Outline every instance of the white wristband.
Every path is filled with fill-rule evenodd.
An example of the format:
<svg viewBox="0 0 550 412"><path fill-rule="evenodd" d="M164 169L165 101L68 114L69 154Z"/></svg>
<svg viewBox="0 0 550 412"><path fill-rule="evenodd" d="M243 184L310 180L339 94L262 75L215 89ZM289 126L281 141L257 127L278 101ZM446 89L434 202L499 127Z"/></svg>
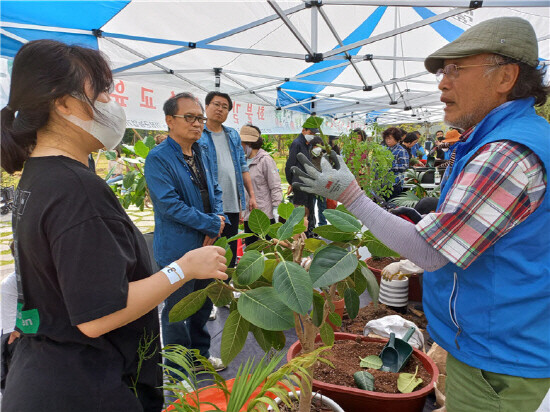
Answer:
<svg viewBox="0 0 550 412"><path fill-rule="evenodd" d="M166 266L165 268L161 269L161 270L167 277L171 284L174 284L185 278L185 276L181 268L176 262L172 262L172 263Z"/></svg>

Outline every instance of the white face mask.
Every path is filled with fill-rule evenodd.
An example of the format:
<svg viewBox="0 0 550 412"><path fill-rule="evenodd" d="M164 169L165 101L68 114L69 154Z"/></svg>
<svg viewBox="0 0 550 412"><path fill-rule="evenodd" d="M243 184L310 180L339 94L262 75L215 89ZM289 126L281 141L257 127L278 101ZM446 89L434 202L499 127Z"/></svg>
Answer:
<svg viewBox="0 0 550 412"><path fill-rule="evenodd" d="M250 146L246 145L245 146L245 154L246 158L250 158L251 154L252 154L252 148Z"/></svg>
<svg viewBox="0 0 550 412"><path fill-rule="evenodd" d="M318 147L314 147L312 150L312 154L317 157L321 155L322 151L322 148Z"/></svg>
<svg viewBox="0 0 550 412"><path fill-rule="evenodd" d="M107 120L108 126L95 119L88 120L84 120L74 115L62 115L65 119L86 131L103 144L108 150L112 150L119 145L124 135L126 127L126 117L123 108L113 100L109 100L107 103L95 101L94 105L97 111Z"/></svg>
<svg viewBox="0 0 550 412"><path fill-rule="evenodd" d="M307 142L311 142L315 136L311 134L308 134L304 135L304 136Z"/></svg>

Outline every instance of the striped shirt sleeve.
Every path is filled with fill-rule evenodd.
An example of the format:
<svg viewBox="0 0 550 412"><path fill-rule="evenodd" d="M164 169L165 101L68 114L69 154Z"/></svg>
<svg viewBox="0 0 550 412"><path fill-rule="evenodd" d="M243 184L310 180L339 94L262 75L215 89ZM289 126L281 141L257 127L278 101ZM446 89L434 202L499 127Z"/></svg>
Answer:
<svg viewBox="0 0 550 412"><path fill-rule="evenodd" d="M424 239L447 258L458 266L465 269L481 254L512 229L526 219L541 204L546 188L546 173L538 157L529 149L523 145L507 141L498 141L483 146L462 171L451 187L438 212L429 214L416 225L417 230Z"/></svg>

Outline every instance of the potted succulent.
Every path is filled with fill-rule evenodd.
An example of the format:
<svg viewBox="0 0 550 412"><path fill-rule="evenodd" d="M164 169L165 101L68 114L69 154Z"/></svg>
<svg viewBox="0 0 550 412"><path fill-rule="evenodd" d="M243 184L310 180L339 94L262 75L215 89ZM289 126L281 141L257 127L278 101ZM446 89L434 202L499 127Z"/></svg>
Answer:
<svg viewBox="0 0 550 412"><path fill-rule="evenodd" d="M317 227L314 231L332 243L319 239L305 239L304 208L282 203L278 209L279 214L287 222L271 224L268 217L258 209L250 213L249 226L260 240L248 246L234 271L229 270L234 286L218 281L212 282L207 288L194 292L175 305L170 314L170 321L181 321L197 311L208 296L216 306L230 305L230 313L225 324L221 342L221 358L227 364L242 350L248 333L252 332L261 347L265 350L284 347L284 330L295 328L304 354L315 352L317 334L325 345L330 346L334 341L334 332L328 321L340 327L342 319L335 311L334 302L337 292L344 297L345 307L351 319L355 318L359 310L359 295L367 289L374 301L378 299L378 285L374 276L365 263L358 258L358 249L365 244L365 236L360 222L345 210L325 210L324 214L331 225ZM301 374L302 386L300 397L300 412L309 411L312 395L310 385L311 367L306 374ZM249 235L241 234L231 239L219 239L217 244L226 248L229 255L228 242ZM304 257L312 256L311 263L304 268L301 264ZM239 292L238 297L232 292ZM273 239L267 240L268 235Z"/></svg>

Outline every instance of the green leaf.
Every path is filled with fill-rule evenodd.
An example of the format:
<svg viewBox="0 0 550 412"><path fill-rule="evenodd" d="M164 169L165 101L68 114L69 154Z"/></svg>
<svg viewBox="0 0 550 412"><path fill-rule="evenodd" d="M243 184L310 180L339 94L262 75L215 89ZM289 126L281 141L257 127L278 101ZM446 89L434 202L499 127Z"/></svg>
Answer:
<svg viewBox="0 0 550 412"><path fill-rule="evenodd" d="M355 217L352 213L348 211L346 207L342 204L339 204L336 208L335 210L337 210L341 212L346 213L350 215Z"/></svg>
<svg viewBox="0 0 550 412"><path fill-rule="evenodd" d="M363 265L358 265L354 272L350 275L350 278L353 282L353 287L357 293L359 295L360 295L366 290L367 286L367 281L361 270L362 266Z"/></svg>
<svg viewBox="0 0 550 412"><path fill-rule="evenodd" d="M328 316L328 320L334 325L337 327L341 327L342 325L342 319L339 314L335 312L331 312Z"/></svg>
<svg viewBox="0 0 550 412"><path fill-rule="evenodd" d="M214 243L215 246L217 246L221 247L225 249L227 249L228 245L228 241L226 237L220 237L222 238L218 238Z"/></svg>
<svg viewBox="0 0 550 412"><path fill-rule="evenodd" d="M135 190L138 193L144 192L146 185L146 181L145 176L142 175L139 179Z"/></svg>
<svg viewBox="0 0 550 412"><path fill-rule="evenodd" d="M385 245L374 236L370 231L363 232L363 241L365 245L373 257L399 257L400 255L396 252L392 250Z"/></svg>
<svg viewBox="0 0 550 412"><path fill-rule="evenodd" d="M169 313L169 322L176 322L184 320L198 311L204 305L207 295L206 289L202 289L191 293L181 300L176 304L172 308Z"/></svg>
<svg viewBox="0 0 550 412"><path fill-rule="evenodd" d="M265 237L269 230L271 223L269 218L264 212L259 209L253 209L250 213L248 224L250 228L253 232L257 234L261 237Z"/></svg>
<svg viewBox="0 0 550 412"><path fill-rule="evenodd" d="M134 183L136 174L138 172L134 171L131 171L124 175L123 180L123 186L125 189L129 189Z"/></svg>
<svg viewBox="0 0 550 412"><path fill-rule="evenodd" d="M320 335L323 342L326 346L332 346L334 342L335 337L334 336L334 332L332 328L329 324L325 322L320 328Z"/></svg>
<svg viewBox="0 0 550 412"><path fill-rule="evenodd" d="M378 300L380 287L377 280L375 276L364 261L360 261L359 264L362 274L365 278L367 282L366 288L376 308L378 305Z"/></svg>
<svg viewBox="0 0 550 412"><path fill-rule="evenodd" d="M108 151L104 152L104 153L107 160L115 160L117 159L117 155L116 151Z"/></svg>
<svg viewBox="0 0 550 412"><path fill-rule="evenodd" d="M307 227L301 222L294 226L294 227L292 235L294 235L302 233L306 231L307 229Z"/></svg>
<svg viewBox="0 0 550 412"><path fill-rule="evenodd" d="M257 342L264 352L268 352L272 348L278 351L282 350L286 343L286 338L283 331L270 331L262 329L252 324L249 324L252 332Z"/></svg>
<svg viewBox="0 0 550 412"><path fill-rule="evenodd" d="M282 226L282 224L281 222L277 222L273 224L271 224L269 229L268 234L271 238L276 238L278 229Z"/></svg>
<svg viewBox="0 0 550 412"><path fill-rule="evenodd" d="M154 137L150 136L146 136L143 140L143 143L150 149L154 148L156 144Z"/></svg>
<svg viewBox="0 0 550 412"><path fill-rule="evenodd" d="M134 150L136 154L137 155L143 158L146 158L148 154L150 149L145 144L143 141L137 141L134 146Z"/></svg>
<svg viewBox="0 0 550 412"><path fill-rule="evenodd" d="M267 241L260 239L245 247L247 251L256 250L263 250L271 246L271 243Z"/></svg>
<svg viewBox="0 0 550 412"><path fill-rule="evenodd" d="M243 348L248 334L249 326L249 322L242 317L238 311L232 311L229 315L225 322L221 340L221 358L224 364L228 365Z"/></svg>
<svg viewBox="0 0 550 412"><path fill-rule="evenodd" d="M285 223L278 229L277 234L277 239L284 240L290 238L293 234L294 226L301 222L304 217L305 213L305 207L298 207L292 211L292 213Z"/></svg>
<svg viewBox="0 0 550 412"><path fill-rule="evenodd" d="M360 367L376 369L378 370L382 367L383 363L380 357L376 355L371 355L360 359Z"/></svg>
<svg viewBox="0 0 550 412"><path fill-rule="evenodd" d="M289 218L295 207L292 203L280 203L278 207L278 212L279 216L286 220Z"/></svg>
<svg viewBox="0 0 550 412"><path fill-rule="evenodd" d="M236 269L236 272L238 283L242 285L247 285L252 283L259 279L262 274L264 270L264 258L261 253L256 250L252 250L244 253L244 254L240 259Z"/></svg>
<svg viewBox="0 0 550 412"><path fill-rule="evenodd" d="M351 288L345 290L344 297L346 310L351 320L357 317L360 305L360 300L359 296L355 290Z"/></svg>
<svg viewBox="0 0 550 412"><path fill-rule="evenodd" d="M324 299L321 295L317 293L313 293L313 309L311 315L312 321L315 326L320 327L324 319L323 316L324 304L325 300Z"/></svg>
<svg viewBox="0 0 550 412"><path fill-rule="evenodd" d="M121 145L122 154L129 156L130 155L135 155L134 149L133 146L124 144Z"/></svg>
<svg viewBox="0 0 550 412"><path fill-rule="evenodd" d="M419 384L424 381L420 378L415 378L418 371L418 367L417 365L414 375L409 373L400 373L397 382L398 390L402 393L411 393Z"/></svg>
<svg viewBox="0 0 550 412"><path fill-rule="evenodd" d="M265 260L264 266L264 270L262 274L262 277L266 279L267 281L272 282L273 276L274 271L278 263L277 260L273 259L267 259L269 260Z"/></svg>
<svg viewBox="0 0 550 412"><path fill-rule="evenodd" d="M313 229L313 232L316 233L323 238L329 240L339 242L346 242L355 239L355 234L353 233L345 232L339 229L332 225L326 225L324 226L320 226Z"/></svg>
<svg viewBox="0 0 550 412"><path fill-rule="evenodd" d="M236 240L241 239L242 239L254 236L254 234L250 233L238 233L227 240L227 243L230 243Z"/></svg>
<svg viewBox="0 0 550 412"><path fill-rule="evenodd" d="M362 225L356 218L347 213L338 210L326 209L323 213L327 220L338 229L343 231L352 233L361 231Z"/></svg>
<svg viewBox="0 0 550 412"><path fill-rule="evenodd" d="M267 330L278 331L286 330L294 327L294 315L291 309L283 303L273 288L269 287L261 287L259 288L242 293L238 301L237 307L242 316L254 325Z"/></svg>
<svg viewBox="0 0 550 412"><path fill-rule="evenodd" d="M312 279L314 288L326 287L346 278L354 271L358 263L357 257L353 251L348 251L342 248L330 245L317 252L313 259L309 272Z"/></svg>
<svg viewBox="0 0 550 412"><path fill-rule="evenodd" d="M207 289L207 295L212 301L215 306L222 307L228 304L232 301L232 296L233 298L232 292L229 288L220 282L213 282Z"/></svg>
<svg viewBox="0 0 550 412"><path fill-rule="evenodd" d="M373 375L366 371L359 371L355 373L354 372L353 378L354 377L355 384L361 389L372 391L374 390L374 379Z"/></svg>
<svg viewBox="0 0 550 412"><path fill-rule="evenodd" d="M320 239L310 238L309 238L305 240L305 249L306 249L311 252L315 252L319 247L326 245L326 242Z"/></svg>
<svg viewBox="0 0 550 412"><path fill-rule="evenodd" d="M274 270L273 277L273 287L283 302L292 310L303 315L307 314L311 306L313 297L312 286L311 279L307 271L295 262L281 261Z"/></svg>

